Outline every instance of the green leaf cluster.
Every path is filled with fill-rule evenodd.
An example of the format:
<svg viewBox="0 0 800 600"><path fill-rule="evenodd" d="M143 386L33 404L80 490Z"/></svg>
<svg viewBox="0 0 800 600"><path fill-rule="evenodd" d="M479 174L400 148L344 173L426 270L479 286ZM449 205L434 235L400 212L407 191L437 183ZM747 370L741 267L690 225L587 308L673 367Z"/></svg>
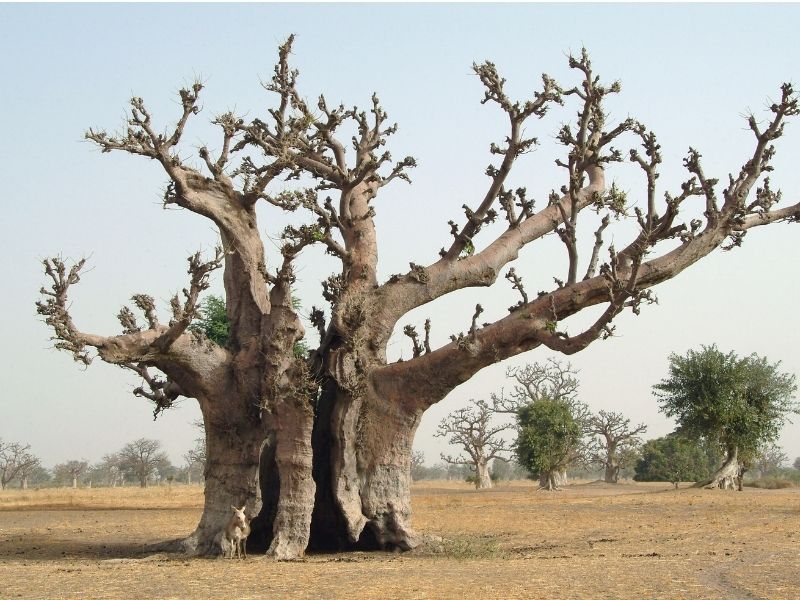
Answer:
<svg viewBox="0 0 800 600"><path fill-rule="evenodd" d="M191 325L192 329L201 331L210 340L222 347L227 347L229 339L229 324L225 300L222 296L208 295L202 303L200 309L200 317ZM293 347L294 357L299 358L306 358L310 351L306 341L302 338ZM298 312L302 304L298 298L292 297L292 306Z"/></svg>
<svg viewBox="0 0 800 600"><path fill-rule="evenodd" d="M203 332L207 338L222 347L227 347L229 336L229 323L226 308L225 300L222 296L210 295L202 302L200 309L200 318L195 321L192 328Z"/></svg>
<svg viewBox="0 0 800 600"><path fill-rule="evenodd" d="M542 398L521 408L517 414L518 436L515 450L518 462L532 473L547 473L565 468L569 463L582 434L581 428L574 418L568 404L562 401Z"/></svg>
<svg viewBox="0 0 800 600"><path fill-rule="evenodd" d="M714 471L720 459L718 451L703 440L694 440L678 433L673 433L664 437L648 440L641 449L642 458L636 463L634 481L665 481L672 482L705 480Z"/></svg>

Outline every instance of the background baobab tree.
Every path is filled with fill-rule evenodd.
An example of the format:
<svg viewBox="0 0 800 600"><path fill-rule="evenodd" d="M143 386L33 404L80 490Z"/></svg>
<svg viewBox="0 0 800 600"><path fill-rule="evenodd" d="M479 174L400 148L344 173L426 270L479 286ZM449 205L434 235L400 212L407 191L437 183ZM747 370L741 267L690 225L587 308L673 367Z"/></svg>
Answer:
<svg viewBox="0 0 800 600"><path fill-rule="evenodd" d="M590 415L589 407L577 398L579 383L577 377L578 373L571 364L551 357L543 363L534 363L507 370L506 376L515 382L509 391L503 389L500 394L491 394L495 412L515 415L518 421L522 410L537 402L545 400L564 404L579 429L585 429ZM545 461L548 466L540 475L540 486L545 489L551 489L567 483L566 466L574 462L585 453L586 449L580 447L582 438L569 436L571 447L560 448L554 454L558 459ZM549 468L553 463L562 465L555 469Z"/></svg>
<svg viewBox="0 0 800 600"><path fill-rule="evenodd" d="M189 449L186 453L183 454L183 458L186 465L186 470L187 484L192 484L192 474L194 470L204 471L206 462L206 458L205 439L199 439L193 448Z"/></svg>
<svg viewBox="0 0 800 600"><path fill-rule="evenodd" d="M79 479L89 468L89 463L84 460L72 460L58 464L53 467L53 471L55 479L61 482L62 485L67 484L73 488L77 488Z"/></svg>
<svg viewBox="0 0 800 600"><path fill-rule="evenodd" d="M22 488L27 487L27 477L34 469L40 466L39 459L29 452L31 445L25 445L15 442L4 442L0 438L0 489L6 489L7 486L13 479L20 478Z"/></svg>
<svg viewBox="0 0 800 600"><path fill-rule="evenodd" d="M588 449L591 454L588 460L593 463L602 465L604 469L604 482L617 484L621 466L633 466L623 464L626 459L630 460L635 454L636 449L641 445L642 441L639 435L644 433L647 428L643 423L632 427L629 420L618 412L609 412L601 410L595 415L591 415L584 426L584 434L593 438L588 444Z"/></svg>
<svg viewBox="0 0 800 600"><path fill-rule="evenodd" d="M120 464L123 470L130 471L138 480L141 487L147 487L149 479L159 470L169 465L169 460L159 441L140 438L125 445L118 453Z"/></svg>
<svg viewBox="0 0 800 600"><path fill-rule="evenodd" d="M454 411L441 421L436 436L446 438L449 444L456 446L464 453L455 456L442 454L441 458L445 463L455 465L468 465L475 474L475 485L477 489L485 489L493 486L489 470L489 462L495 459L506 460L511 449L509 444L502 438L502 434L511 428L510 424L493 425L491 421L494 414L493 409L483 400L471 400L471 406Z"/></svg>
<svg viewBox="0 0 800 600"><path fill-rule="evenodd" d="M585 52L568 59L577 83L563 86L545 74L539 89L520 102L511 98L493 62L473 65L484 90L483 103L498 108L508 127L492 145L486 190L464 205L464 217L449 224L451 237L438 256L380 282L377 275L378 245L374 220L382 188L398 180L407 180L413 157L394 162L385 147L396 129L375 95L366 110L332 105L322 96L312 105L298 89L298 74L288 65L292 38L279 49L278 63L266 87L276 102L264 115L248 120L228 112L213 118L221 137L216 148L200 147L196 165L180 154L185 126L199 111L200 83L181 90L178 120L165 129L138 96L132 99L126 126L117 134L91 129L86 136L103 151L143 156L162 168L168 179L163 203L207 217L219 231L222 247L208 260L197 254L189 258L189 285L170 302L171 317L160 319L153 297L139 293L131 299L145 320L142 324L128 307L119 312L122 334L108 336L85 332L70 318L68 294L80 280L85 261L44 260L48 285L37 308L55 333L56 345L87 365L94 356L137 372L144 381L135 393L154 402L156 414L183 397L196 398L203 414L208 455L204 512L196 530L179 545L190 553L209 553L233 503L259 515L253 532L276 558L294 558L309 548L413 548L419 541L410 524L410 460L413 436L423 412L484 367L540 347L570 355L613 333L612 319L628 308L636 313L653 298L650 288L675 276L720 246L738 246L749 228L798 219L800 205L776 208L779 196L765 178L786 118L797 113L797 98L786 84L763 122L749 118L755 146L724 186L704 171L698 151L690 150L684 162L688 174L684 183L659 201L658 172L662 157L655 135L633 118L610 123L603 106L608 97L621 91L618 83L603 84ZM408 312L459 290L492 285L506 279L520 297L506 315L479 322L483 306L464 316L465 329L439 348L431 343L429 323L422 337L411 323L400 323ZM565 183L537 204L530 192L509 177L520 157L536 147L535 121L565 103L577 114L556 133L565 150L557 165ZM321 245L338 263L336 271L322 283L328 310L313 307L309 318L321 341L306 359L292 351L305 332L290 295L297 258L310 245ZM511 266L522 249L554 232L563 243L566 260L551 289L531 294ZM224 348L189 328L213 270L222 267L229 336ZM303 212L288 227L281 223L280 260L267 265L256 206L278 212ZM627 156L642 169L643 190L627 196L607 182L606 171L625 158L617 144L638 144ZM407 361L388 363L387 344L398 326L412 339L413 357ZM608 247L602 236L617 222L630 222ZM571 317L594 306L592 323L572 325Z"/></svg>

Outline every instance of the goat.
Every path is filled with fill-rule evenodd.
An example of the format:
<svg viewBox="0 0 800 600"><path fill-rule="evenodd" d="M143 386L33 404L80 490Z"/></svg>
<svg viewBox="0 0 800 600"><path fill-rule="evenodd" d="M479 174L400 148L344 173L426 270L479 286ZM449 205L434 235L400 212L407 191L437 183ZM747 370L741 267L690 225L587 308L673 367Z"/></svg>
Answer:
<svg viewBox="0 0 800 600"><path fill-rule="evenodd" d="M246 504L240 509L232 505L233 514L226 525L223 535L223 539L229 543L228 558L232 559L235 551L237 558L247 558L246 549L246 540L250 533L250 518L244 513Z"/></svg>

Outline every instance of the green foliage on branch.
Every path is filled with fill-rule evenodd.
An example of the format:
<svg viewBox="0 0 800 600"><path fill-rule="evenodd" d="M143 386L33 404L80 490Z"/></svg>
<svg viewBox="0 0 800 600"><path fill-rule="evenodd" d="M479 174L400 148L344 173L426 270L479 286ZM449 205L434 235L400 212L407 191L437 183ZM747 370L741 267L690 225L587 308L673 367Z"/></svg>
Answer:
<svg viewBox="0 0 800 600"><path fill-rule="evenodd" d="M192 325L192 329L201 332L210 340L222 347L227 347L229 339L229 324L225 300L222 296L208 295L202 303L200 310L201 317ZM298 358L306 358L310 350L306 342L303 338L294 345L294 355ZM292 305L296 311L302 306L298 298L292 298Z"/></svg>
<svg viewBox="0 0 800 600"><path fill-rule="evenodd" d="M210 295L202 302L200 310L201 318L196 321L193 328L203 332L207 338L222 347L227 347L229 335L229 323L226 308L225 299L220 296Z"/></svg>
<svg viewBox="0 0 800 600"><path fill-rule="evenodd" d="M789 413L798 412L798 406L791 398L796 390L795 376L778 371L780 363L770 364L767 360L754 354L741 358L732 352L725 354L712 345L699 351L690 350L686 356L670 355L669 377L653 387L663 413L676 419L679 429L688 436L697 439L703 437L727 452L737 448L741 458L752 457L763 443L775 440Z"/></svg>

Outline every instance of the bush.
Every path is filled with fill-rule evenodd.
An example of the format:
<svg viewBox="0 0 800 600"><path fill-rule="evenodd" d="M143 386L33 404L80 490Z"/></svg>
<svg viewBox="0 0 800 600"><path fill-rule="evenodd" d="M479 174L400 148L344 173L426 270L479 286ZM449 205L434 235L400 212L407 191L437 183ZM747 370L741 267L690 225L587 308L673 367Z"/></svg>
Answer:
<svg viewBox="0 0 800 600"><path fill-rule="evenodd" d="M763 489L782 489L794 487L796 484L789 480L775 477L767 477L759 479L744 482L743 486Z"/></svg>

